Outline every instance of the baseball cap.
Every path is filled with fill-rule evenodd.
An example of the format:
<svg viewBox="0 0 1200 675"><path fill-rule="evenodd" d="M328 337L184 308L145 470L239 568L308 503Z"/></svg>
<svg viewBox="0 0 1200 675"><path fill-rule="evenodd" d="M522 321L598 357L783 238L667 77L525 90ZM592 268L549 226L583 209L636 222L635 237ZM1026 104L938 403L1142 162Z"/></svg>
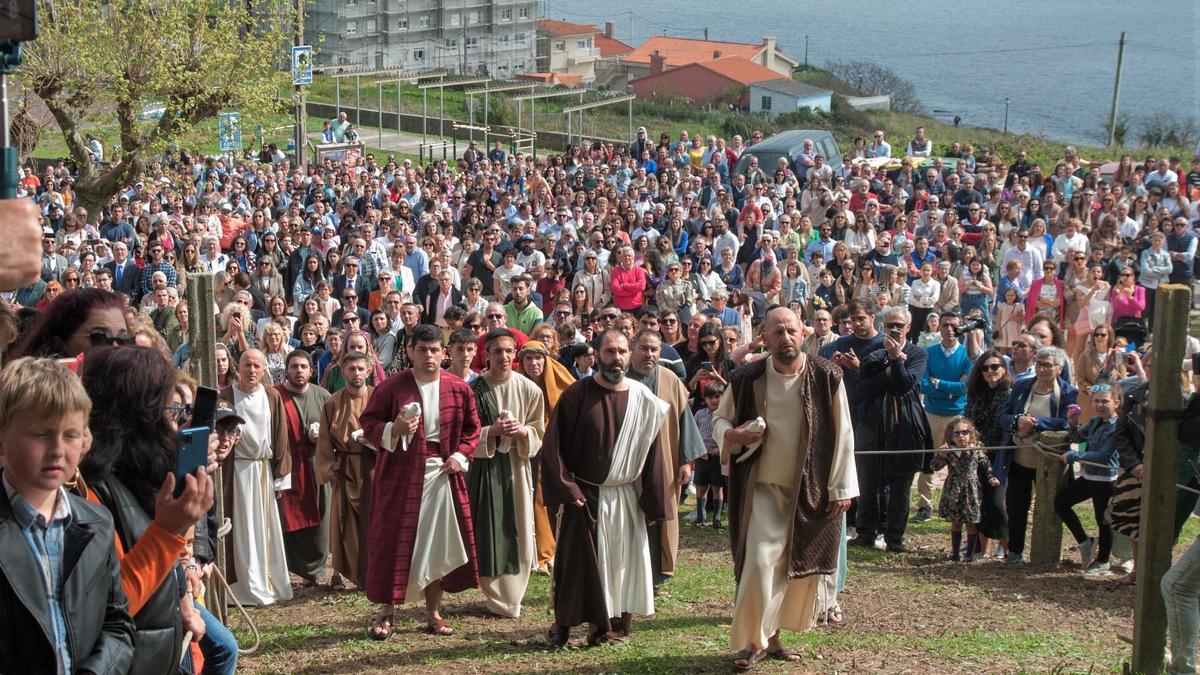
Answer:
<svg viewBox="0 0 1200 675"><path fill-rule="evenodd" d="M246 420L236 413L236 412L227 401L219 401L216 409L214 413L214 424L227 420L231 420L235 421L239 424L245 424Z"/></svg>
<svg viewBox="0 0 1200 675"><path fill-rule="evenodd" d="M519 243L528 241L529 242L535 242L535 237L531 234L527 233L520 236L518 240Z"/></svg>

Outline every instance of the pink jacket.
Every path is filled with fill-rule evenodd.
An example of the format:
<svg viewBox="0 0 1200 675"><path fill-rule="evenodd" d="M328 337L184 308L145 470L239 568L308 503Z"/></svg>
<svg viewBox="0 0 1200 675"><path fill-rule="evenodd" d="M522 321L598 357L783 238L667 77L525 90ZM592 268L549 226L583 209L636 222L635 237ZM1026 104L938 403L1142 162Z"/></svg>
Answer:
<svg viewBox="0 0 1200 675"><path fill-rule="evenodd" d="M1025 299L1026 312L1026 324L1030 325L1037 314L1037 302L1043 285L1044 279L1034 280ZM1061 280L1054 279L1054 284L1057 290L1059 327L1065 330L1067 325L1066 308L1066 301L1063 283Z"/></svg>
<svg viewBox="0 0 1200 675"><path fill-rule="evenodd" d="M620 265L613 267L610 277L614 305L623 311L627 311L639 308L643 303L643 293L648 282L645 269L636 265L627 270Z"/></svg>

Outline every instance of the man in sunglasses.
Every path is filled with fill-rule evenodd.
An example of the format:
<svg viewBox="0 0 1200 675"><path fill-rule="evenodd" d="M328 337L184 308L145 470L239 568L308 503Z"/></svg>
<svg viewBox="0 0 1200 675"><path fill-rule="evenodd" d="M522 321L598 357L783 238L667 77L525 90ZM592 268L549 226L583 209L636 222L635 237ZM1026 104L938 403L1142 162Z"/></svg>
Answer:
<svg viewBox="0 0 1200 675"><path fill-rule="evenodd" d="M527 334L519 330L508 326L508 317L504 305L497 302L490 302L484 312L484 331L478 338L476 342L477 350L471 364L471 369L477 372L482 372L487 366L486 343L487 334L496 330L507 330L515 337L517 354L529 339Z"/></svg>
<svg viewBox="0 0 1200 675"><path fill-rule="evenodd" d="M921 383L925 377L929 358L927 352L907 340L911 316L904 307L889 307L883 311L884 332L881 345L862 356L856 383L860 400L856 413L855 444L858 451L890 451L885 455L865 455L857 462L859 483L862 496L857 507L857 538L850 543L867 548L876 547L876 533L882 528L887 551L900 554L908 550L903 541L909 513L910 493L915 473L922 468L924 456L903 451L930 448L933 440L919 396ZM879 508L885 489L888 493L883 514ZM861 318L852 310L851 318L861 324Z"/></svg>

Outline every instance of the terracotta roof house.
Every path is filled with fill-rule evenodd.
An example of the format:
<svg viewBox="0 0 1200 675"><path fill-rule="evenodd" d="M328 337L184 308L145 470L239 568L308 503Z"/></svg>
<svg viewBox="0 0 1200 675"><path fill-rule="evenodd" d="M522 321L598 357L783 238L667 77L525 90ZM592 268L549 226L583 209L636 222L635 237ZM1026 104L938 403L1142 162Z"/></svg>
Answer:
<svg viewBox="0 0 1200 675"><path fill-rule="evenodd" d="M629 82L630 89L639 99L668 98L678 97L687 99L699 104L711 104L726 95L734 88L742 88L741 96L736 103L743 108L747 106L746 88L756 83L779 79L779 74L758 64L744 56L736 55L692 63L671 69L664 69L659 55L652 55L651 74Z"/></svg>
<svg viewBox="0 0 1200 675"><path fill-rule="evenodd" d="M625 71L627 83L651 74L652 56L656 52L662 59L662 71L678 68L699 62L713 60L728 56L741 56L775 72L777 77L790 77L793 69L798 65L797 61L783 54L778 48L775 37L764 37L760 44L752 44L661 36L656 36L649 39L622 59L621 64Z"/></svg>
<svg viewBox="0 0 1200 675"><path fill-rule="evenodd" d="M612 37L612 23L606 23L603 30L592 24L581 24L552 19L539 19L538 24L538 55L539 71L578 76L585 85L598 81L608 82L620 71L619 62L620 58L632 52L633 48Z"/></svg>

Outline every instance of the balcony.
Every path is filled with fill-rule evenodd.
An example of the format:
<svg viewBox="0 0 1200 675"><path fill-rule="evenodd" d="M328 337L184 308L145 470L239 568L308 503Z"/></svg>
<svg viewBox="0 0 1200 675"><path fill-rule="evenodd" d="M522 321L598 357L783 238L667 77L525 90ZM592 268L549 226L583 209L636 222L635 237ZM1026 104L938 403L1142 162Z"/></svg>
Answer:
<svg viewBox="0 0 1200 675"><path fill-rule="evenodd" d="M594 47L592 48L576 48L568 53L568 60L570 64L574 65L592 62L600 58L600 50Z"/></svg>

